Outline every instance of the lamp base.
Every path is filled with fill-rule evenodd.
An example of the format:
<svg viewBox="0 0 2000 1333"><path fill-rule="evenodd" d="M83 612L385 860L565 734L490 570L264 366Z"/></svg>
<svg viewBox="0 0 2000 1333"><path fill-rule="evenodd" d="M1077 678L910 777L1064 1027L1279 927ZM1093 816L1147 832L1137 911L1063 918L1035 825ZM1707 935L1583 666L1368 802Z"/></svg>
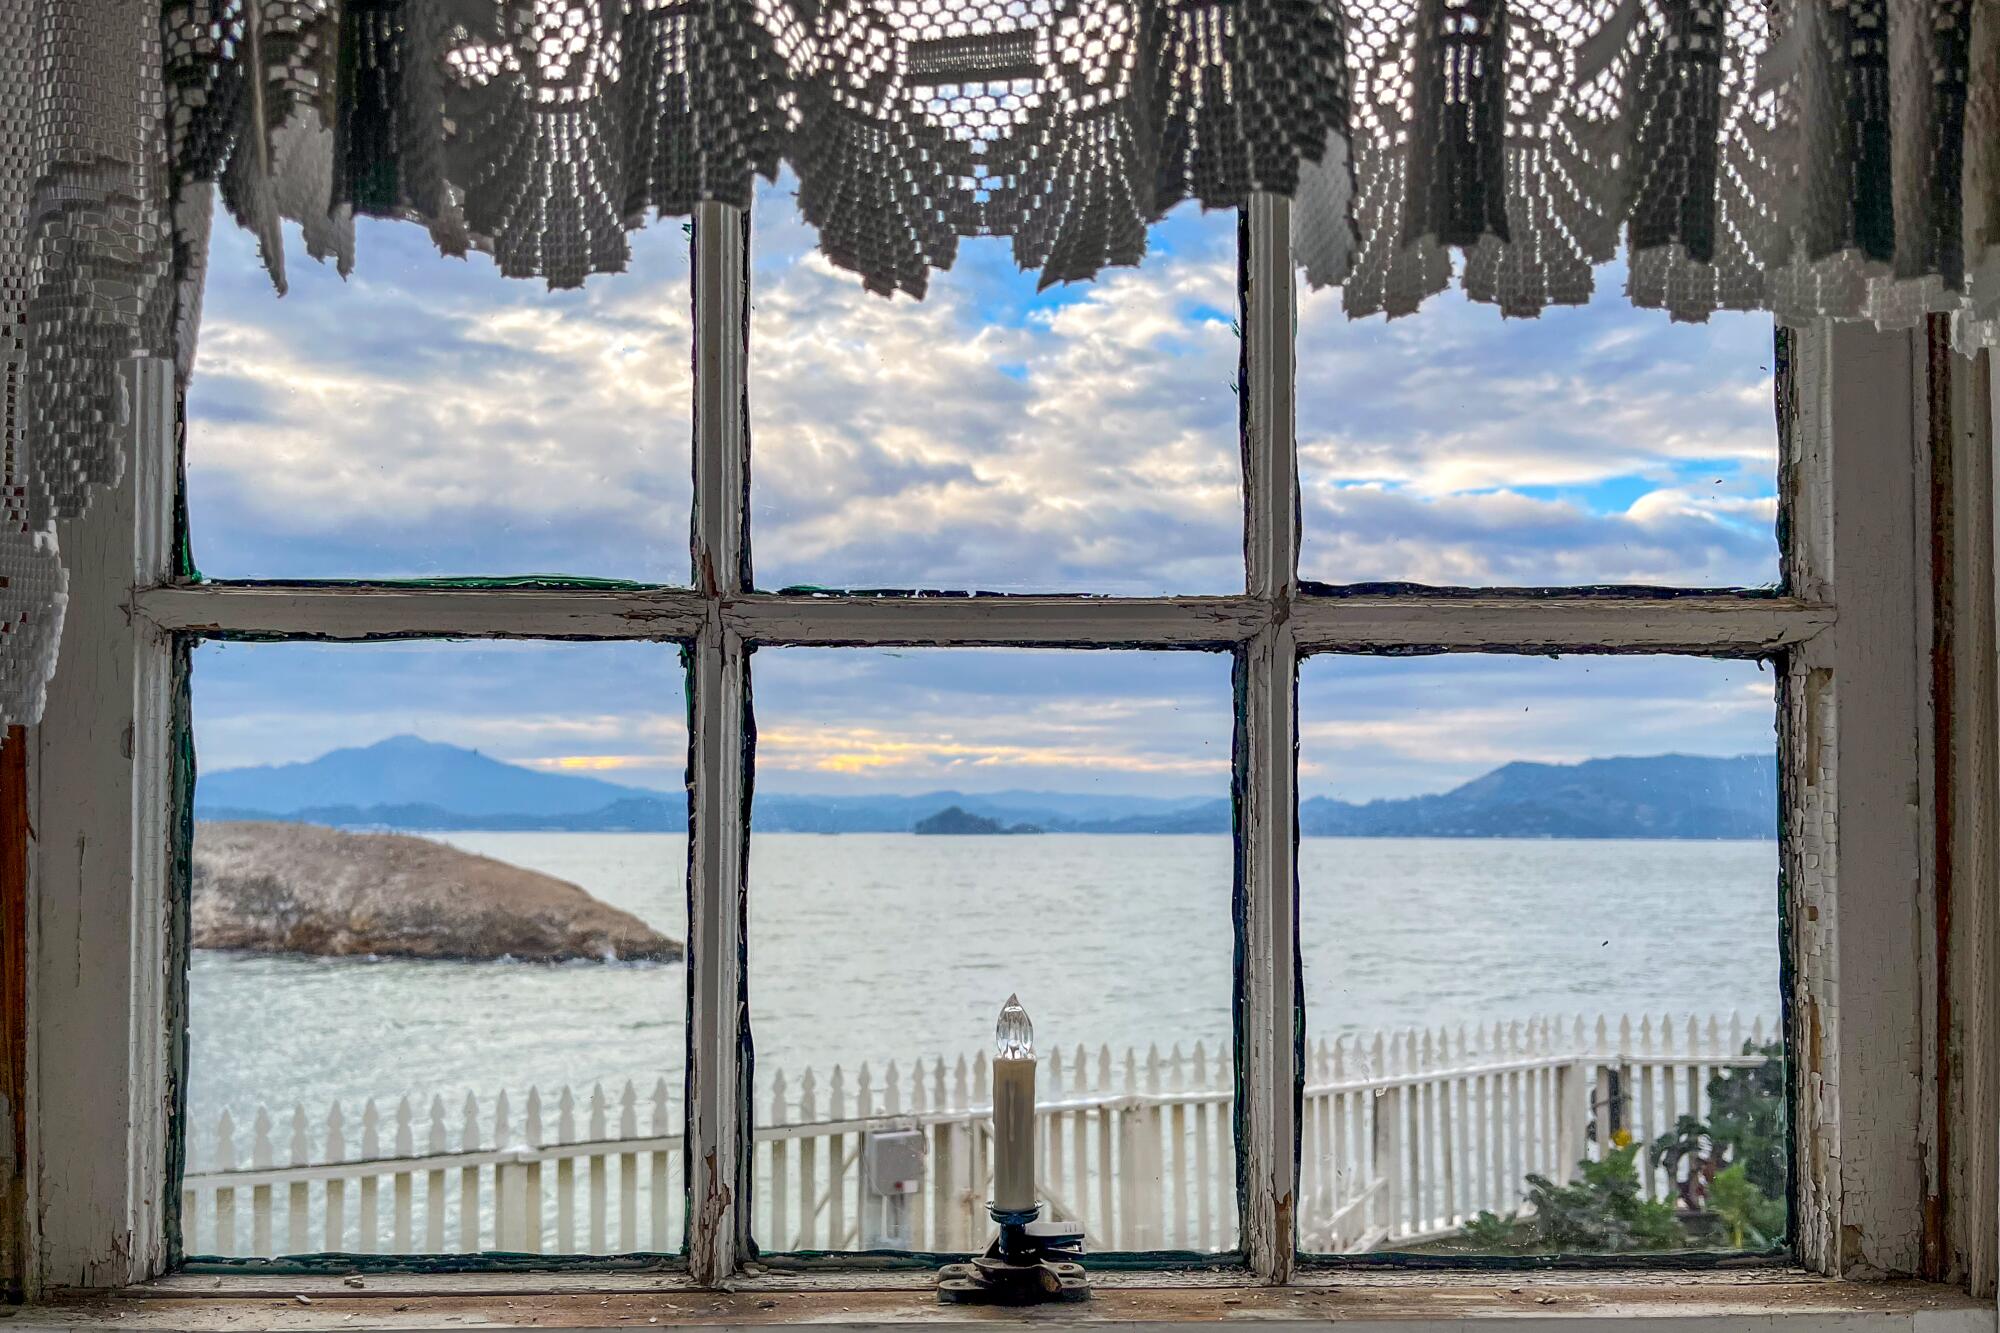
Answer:
<svg viewBox="0 0 2000 1333"><path fill-rule="evenodd" d="M970 1262L946 1265L939 1272L938 1297L940 1303L1023 1305L1056 1302L1088 1301L1091 1292L1083 1266L1073 1260L1082 1253L1082 1229L1072 1224L1039 1222L1040 1207L1020 1213L988 1208L1000 1231L986 1252Z"/></svg>

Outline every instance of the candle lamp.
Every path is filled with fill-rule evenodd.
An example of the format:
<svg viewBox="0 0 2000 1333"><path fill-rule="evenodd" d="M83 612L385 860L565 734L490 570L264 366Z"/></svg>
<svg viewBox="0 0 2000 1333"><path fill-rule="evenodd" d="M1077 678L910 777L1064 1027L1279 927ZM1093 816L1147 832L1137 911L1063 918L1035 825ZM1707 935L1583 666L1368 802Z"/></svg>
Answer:
<svg viewBox="0 0 2000 1333"><path fill-rule="evenodd" d="M985 1253L967 1263L946 1265L939 1273L938 1299L945 1303L1026 1304L1089 1299L1089 1287L1081 1264L1083 1228L1075 1222L1043 1221L1033 1173L1036 1160L1035 1065L1032 1024L1017 995L1010 995L997 1021L993 1062L993 1111L994 1193L988 1209L999 1231Z"/></svg>

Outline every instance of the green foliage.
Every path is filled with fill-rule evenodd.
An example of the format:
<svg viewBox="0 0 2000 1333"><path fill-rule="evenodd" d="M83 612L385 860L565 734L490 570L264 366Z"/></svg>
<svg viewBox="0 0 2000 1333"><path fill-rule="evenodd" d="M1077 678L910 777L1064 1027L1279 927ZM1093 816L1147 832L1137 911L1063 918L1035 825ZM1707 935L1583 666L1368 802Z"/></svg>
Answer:
<svg viewBox="0 0 2000 1333"><path fill-rule="evenodd" d="M1516 1246L1519 1224L1514 1217L1502 1217L1490 1211L1483 1210L1462 1229L1462 1238L1470 1244L1461 1248L1473 1252L1492 1252L1509 1250Z"/></svg>
<svg viewBox="0 0 2000 1333"><path fill-rule="evenodd" d="M1658 1137L1651 1146L1650 1155L1654 1164L1665 1168L1669 1178L1678 1181L1678 1191L1684 1206L1693 1211L1703 1209L1713 1178L1720 1166L1720 1153L1706 1126L1694 1115L1681 1115L1674 1129ZM1685 1175L1680 1172L1683 1164L1687 1167Z"/></svg>
<svg viewBox="0 0 2000 1333"><path fill-rule="evenodd" d="M1721 1070L1709 1080L1708 1093L1711 1105L1709 1132L1731 1162L1743 1165L1748 1182L1769 1199L1783 1200L1787 1187L1788 1133L1785 1090L1787 1074L1782 1043L1773 1041L1758 1049L1747 1043L1743 1053L1764 1055L1766 1062L1754 1068Z"/></svg>
<svg viewBox="0 0 2000 1333"><path fill-rule="evenodd" d="M1692 1116L1681 1116L1674 1129L1656 1139L1651 1146L1651 1159L1677 1180L1684 1207L1696 1212L1711 1208L1711 1194L1725 1170L1740 1167L1743 1183L1781 1211L1775 1234L1782 1236L1787 1144L1784 1059L1782 1044L1775 1041L1760 1048L1746 1043L1743 1053L1764 1055L1764 1064L1750 1068L1730 1068L1717 1071L1707 1084L1711 1118L1705 1123Z"/></svg>
<svg viewBox="0 0 2000 1333"><path fill-rule="evenodd" d="M1767 1248L1782 1240L1787 1212L1784 1199L1768 1197L1749 1177L1747 1162L1739 1162L1715 1174L1709 1196L1709 1207L1721 1222L1732 1248Z"/></svg>
<svg viewBox="0 0 2000 1333"><path fill-rule="evenodd" d="M1757 1047L1746 1043L1743 1053L1765 1056L1761 1066L1718 1070L1708 1083L1709 1120L1684 1115L1646 1149L1651 1162L1677 1181L1678 1203L1644 1200L1637 1166L1640 1144L1620 1142L1599 1161L1582 1160L1575 1183L1558 1184L1540 1175L1528 1175L1526 1208L1507 1218L1483 1211L1454 1238L1449 1249L1462 1253L1617 1253L1688 1248L1691 1230L1703 1241L1740 1249L1766 1249L1781 1242L1785 1234L1787 1173L1786 1073L1781 1042Z"/></svg>
<svg viewBox="0 0 2000 1333"><path fill-rule="evenodd" d="M1612 1253L1685 1247L1688 1239L1670 1204L1642 1199L1635 1161L1640 1145L1634 1144L1610 1150L1601 1161L1579 1163L1581 1179L1573 1184L1559 1185L1540 1175L1527 1176L1529 1213L1536 1248L1556 1252Z"/></svg>

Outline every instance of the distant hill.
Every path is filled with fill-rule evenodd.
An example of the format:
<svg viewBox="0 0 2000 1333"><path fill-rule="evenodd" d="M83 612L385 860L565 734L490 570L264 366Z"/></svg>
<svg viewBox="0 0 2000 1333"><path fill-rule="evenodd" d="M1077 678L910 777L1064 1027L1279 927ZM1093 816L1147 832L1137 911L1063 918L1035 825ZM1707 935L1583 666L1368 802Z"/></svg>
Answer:
<svg viewBox="0 0 2000 1333"><path fill-rule="evenodd" d="M203 819L277 819L347 828L665 832L686 830L685 793L634 788L587 777L519 768L461 748L402 735L366 747L338 750L305 763L203 773L197 785L196 814ZM1776 837L1776 757L1659 756L1588 760L1574 765L1514 762L1443 793L1358 803L1320 796L1301 801L1300 830L1304 836L1382 836L1744 839ZM1046 832L1228 834L1233 824L1228 798L1174 798L1022 791L977 794L941 791L916 795L831 796L758 792L751 815L757 829L776 832L906 832L948 810L1004 828L1025 824Z"/></svg>
<svg viewBox="0 0 2000 1333"><path fill-rule="evenodd" d="M489 758L474 750L427 741L412 735L397 735L365 747L336 749L307 762L234 769L200 775L197 807L238 808L292 816L308 810L434 805L462 815L483 816L508 814L565 815L590 813L618 800L657 794L579 775L540 772Z"/></svg>
<svg viewBox="0 0 2000 1333"><path fill-rule="evenodd" d="M1753 755L1730 758L1666 755L1649 757L1593 759L1572 765L1513 762L1445 793L1356 804L1320 797L1301 802L1301 833L1310 836L1359 836L1774 839L1777 829L1775 755Z"/></svg>
<svg viewBox="0 0 2000 1333"><path fill-rule="evenodd" d="M1039 827L1027 824L1007 824L999 820L970 813L958 806L954 805L917 821L911 831L918 835L983 835L1038 834L1045 831Z"/></svg>

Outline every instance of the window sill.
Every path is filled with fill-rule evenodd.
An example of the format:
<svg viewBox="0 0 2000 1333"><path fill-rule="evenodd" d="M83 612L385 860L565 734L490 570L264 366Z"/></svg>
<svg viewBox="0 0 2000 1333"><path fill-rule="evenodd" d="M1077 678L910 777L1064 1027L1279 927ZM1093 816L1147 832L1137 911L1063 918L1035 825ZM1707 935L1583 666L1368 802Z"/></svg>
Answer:
<svg viewBox="0 0 2000 1333"><path fill-rule="evenodd" d="M699 1290L681 1274L366 1275L358 1288L342 1277L178 1276L110 1293L70 1293L12 1311L13 1330L144 1330L148 1333L236 1333L263 1328L299 1333L494 1325L631 1331L656 1326L744 1327L805 1325L834 1330L926 1323L993 1328L1052 1321L1124 1329L1207 1322L1341 1326L1344 1333L1424 1333L1491 1319L1555 1319L1577 1333L1639 1320L1673 1319L1676 1333L1775 1333L1996 1333L1996 1308L1955 1288L1911 1282L1853 1283L1769 1270L1756 1273L1619 1272L1542 1274L1320 1273L1283 1288L1249 1286L1230 1273L1096 1274L1090 1304L1022 1311L936 1305L926 1273L746 1276L727 1291Z"/></svg>

